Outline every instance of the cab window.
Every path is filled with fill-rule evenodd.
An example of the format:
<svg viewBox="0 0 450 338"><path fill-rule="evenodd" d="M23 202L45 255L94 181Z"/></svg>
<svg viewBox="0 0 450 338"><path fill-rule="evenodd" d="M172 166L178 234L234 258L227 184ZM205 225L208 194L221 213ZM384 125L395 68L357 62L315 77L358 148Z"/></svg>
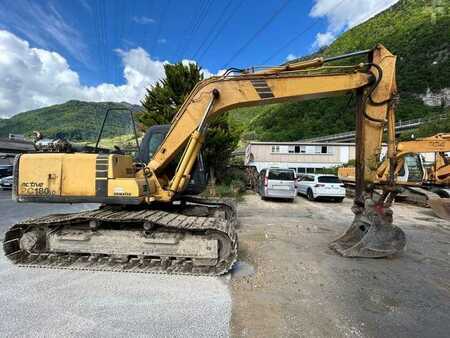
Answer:
<svg viewBox="0 0 450 338"><path fill-rule="evenodd" d="M148 143L148 149L149 159L151 159L158 148L159 146L162 142L165 136L165 134L163 133L155 133L149 138Z"/></svg>
<svg viewBox="0 0 450 338"><path fill-rule="evenodd" d="M278 180L291 181L295 180L294 173L294 171L292 170L272 169L270 171L269 169L269 174L268 179Z"/></svg>

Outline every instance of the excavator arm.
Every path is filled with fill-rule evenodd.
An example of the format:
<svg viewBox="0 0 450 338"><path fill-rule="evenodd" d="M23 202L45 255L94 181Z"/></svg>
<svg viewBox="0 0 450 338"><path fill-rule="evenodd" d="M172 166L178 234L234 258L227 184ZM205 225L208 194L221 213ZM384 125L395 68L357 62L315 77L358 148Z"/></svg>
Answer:
<svg viewBox="0 0 450 338"><path fill-rule="evenodd" d="M363 52L369 54L369 63L353 66L336 67L341 72L333 73L326 71L333 67L322 66L325 62L335 61L341 57L327 59L319 58L310 61L293 63L256 72L241 71L238 76L229 76L215 77L199 83L190 94L174 118L170 129L164 140L146 168L144 175L150 181L150 194L146 199L149 204L155 201L171 201L178 192L183 191L189 181L192 168L202 145L209 121L216 116L234 108L292 101L310 100L353 92L357 93L356 134L356 175L355 220L349 230L330 246L343 255L350 256L380 257L395 254L405 246L405 237L403 232L392 224L392 212L389 208L395 194L394 183L394 172L390 169L389 180L382 198L374 202L372 197L373 185L376 181L384 129L388 129L388 159L393 169L396 161L394 101L397 93L395 77L395 69L396 57L380 44L372 50ZM183 147L184 151L173 178L165 178L164 169Z"/></svg>
<svg viewBox="0 0 450 338"><path fill-rule="evenodd" d="M189 176L195 159L200 149L209 120L222 113L234 108L296 100L304 100L313 98L344 94L369 85L374 77L370 74L356 72L347 74L331 74L316 76L285 74L270 75L262 74L249 75L220 79L214 79L200 84L188 98L188 103L183 107L175 118L165 139L149 164L149 168L158 176L183 146L186 150L180 161L177 171L165 189L161 186L158 195L162 200L170 200L176 192L182 191L189 180Z"/></svg>
<svg viewBox="0 0 450 338"><path fill-rule="evenodd" d="M340 95L352 92L357 92L359 104L358 119L362 122L359 127L361 140L359 165L364 182L373 182L375 178L374 168L378 166L383 130L388 123L393 123L393 112L390 103L396 93L395 80L395 57L381 45L370 51L363 51L370 54L370 63L353 66L335 66L329 68L341 70L337 73L324 72L327 68L322 65L329 60L320 58L304 62L298 62L257 72L245 73L235 76L215 77L199 83L187 98L172 122L169 132L150 162L147 169L155 179L155 186L151 197L161 200L171 200L176 192L182 191L189 178L190 171L201 146L208 123L214 117L231 109L242 107L293 101L308 100ZM183 148L184 152L174 176L166 183L161 177L165 167L172 161L177 153Z"/></svg>
<svg viewBox="0 0 450 338"><path fill-rule="evenodd" d="M434 163L428 174L428 178L431 182L439 184L444 184L448 185L449 183L450 172L449 159L447 155L443 152L438 152Z"/></svg>

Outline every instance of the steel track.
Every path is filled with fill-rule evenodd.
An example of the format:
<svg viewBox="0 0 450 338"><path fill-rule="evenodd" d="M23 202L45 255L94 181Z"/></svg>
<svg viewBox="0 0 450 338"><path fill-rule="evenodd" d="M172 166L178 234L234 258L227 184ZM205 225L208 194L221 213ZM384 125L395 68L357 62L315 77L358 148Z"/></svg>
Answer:
<svg viewBox="0 0 450 338"><path fill-rule="evenodd" d="M5 235L3 246L6 257L15 264L22 267L98 271L106 271L140 273L159 273L202 276L212 276L221 275L230 270L237 258L237 235L235 230L236 220L236 211L233 203L229 201L204 199L190 196L185 199L189 203L218 207L224 211L225 218L189 216L170 211L151 209L130 210L125 208L108 206L99 209L69 214L57 214L29 220L16 224L7 231ZM222 241L221 245L229 248L228 256L220 260L216 266L194 266L191 259L184 257L149 257L145 256L135 257L131 256L125 261L118 261L111 255L102 254L90 255L76 253L28 252L21 249L20 240L24 233L37 227L49 232L60 227L89 222L95 221L101 224L125 225L124 229L126 230L126 224L150 223L160 228L172 231L187 232L201 236L209 236L214 235Z"/></svg>

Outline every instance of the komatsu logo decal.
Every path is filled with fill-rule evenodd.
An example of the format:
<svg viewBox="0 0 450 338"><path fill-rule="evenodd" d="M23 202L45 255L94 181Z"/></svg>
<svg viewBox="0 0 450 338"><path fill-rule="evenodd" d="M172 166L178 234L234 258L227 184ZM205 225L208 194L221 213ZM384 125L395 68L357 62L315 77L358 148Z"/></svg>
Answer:
<svg viewBox="0 0 450 338"><path fill-rule="evenodd" d="M116 187L115 189L114 187L113 195L116 196L131 196L131 193L124 191L126 190L122 187Z"/></svg>
<svg viewBox="0 0 450 338"><path fill-rule="evenodd" d="M271 89L269 87L264 79L253 79L255 80L251 80L251 82L261 99L273 98L274 96Z"/></svg>

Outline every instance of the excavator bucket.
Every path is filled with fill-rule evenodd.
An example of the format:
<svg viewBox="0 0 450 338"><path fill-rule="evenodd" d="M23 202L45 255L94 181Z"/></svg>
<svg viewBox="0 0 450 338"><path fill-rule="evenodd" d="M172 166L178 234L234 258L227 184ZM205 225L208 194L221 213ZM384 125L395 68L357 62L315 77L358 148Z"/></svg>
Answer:
<svg viewBox="0 0 450 338"><path fill-rule="evenodd" d="M377 258L392 256L404 250L406 243L406 237L403 231L398 227L392 224L392 210L381 205L367 198L364 207L360 206L355 206L351 209L355 214L354 221L344 234L330 244L330 247L345 257L354 257Z"/></svg>
<svg viewBox="0 0 450 338"><path fill-rule="evenodd" d="M441 218L446 220L450 220L450 198L432 198L428 200L428 204L432 209L437 216Z"/></svg>

